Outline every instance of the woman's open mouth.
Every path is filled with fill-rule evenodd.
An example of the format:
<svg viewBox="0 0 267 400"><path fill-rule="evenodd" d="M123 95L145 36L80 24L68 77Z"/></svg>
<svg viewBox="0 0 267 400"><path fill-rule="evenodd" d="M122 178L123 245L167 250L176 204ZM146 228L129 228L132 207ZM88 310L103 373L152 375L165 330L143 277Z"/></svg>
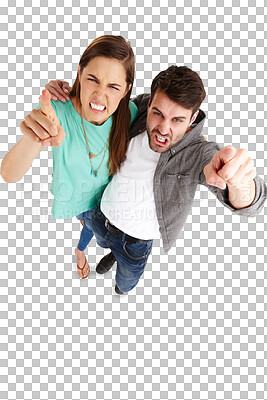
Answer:
<svg viewBox="0 0 267 400"><path fill-rule="evenodd" d="M93 111L97 113L101 113L105 111L106 110L106 106L99 103L91 102L89 104L90 109Z"/></svg>

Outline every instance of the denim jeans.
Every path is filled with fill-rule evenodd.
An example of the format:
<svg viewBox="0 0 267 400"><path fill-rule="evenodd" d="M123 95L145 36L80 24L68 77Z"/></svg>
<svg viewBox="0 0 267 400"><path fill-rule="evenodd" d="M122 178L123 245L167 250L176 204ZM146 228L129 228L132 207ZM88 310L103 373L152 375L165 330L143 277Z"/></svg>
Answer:
<svg viewBox="0 0 267 400"><path fill-rule="evenodd" d="M147 260L152 248L153 240L144 240L134 244L126 241L124 233L122 238L121 238L109 232L105 226L105 217L98 206L95 210L92 220L92 229L96 238L98 245L104 248L110 248L115 257L117 262L116 283L121 292L125 293L133 289L137 284L144 271L147 261Z"/></svg>
<svg viewBox="0 0 267 400"><path fill-rule="evenodd" d="M84 225L81 233L79 242L77 247L80 251L84 251L88 245L94 235L91 228L92 219L93 213L94 215L95 208L91 209L78 215L75 217L80 221L84 221Z"/></svg>

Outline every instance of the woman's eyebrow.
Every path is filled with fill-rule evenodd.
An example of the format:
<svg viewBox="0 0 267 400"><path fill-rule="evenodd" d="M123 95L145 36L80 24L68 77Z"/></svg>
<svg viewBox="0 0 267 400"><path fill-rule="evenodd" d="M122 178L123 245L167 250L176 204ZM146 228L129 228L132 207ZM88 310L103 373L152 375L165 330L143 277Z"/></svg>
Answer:
<svg viewBox="0 0 267 400"><path fill-rule="evenodd" d="M87 76L90 76L95 79L98 80L98 79L95 75L91 74L87 74Z"/></svg>
<svg viewBox="0 0 267 400"><path fill-rule="evenodd" d="M100 80L94 75L92 74L87 74L87 76L90 76L94 79L98 81ZM110 83L109 85L121 87L121 85L117 83Z"/></svg>
<svg viewBox="0 0 267 400"><path fill-rule="evenodd" d="M110 85L115 86L121 87L121 85L116 83L110 83Z"/></svg>

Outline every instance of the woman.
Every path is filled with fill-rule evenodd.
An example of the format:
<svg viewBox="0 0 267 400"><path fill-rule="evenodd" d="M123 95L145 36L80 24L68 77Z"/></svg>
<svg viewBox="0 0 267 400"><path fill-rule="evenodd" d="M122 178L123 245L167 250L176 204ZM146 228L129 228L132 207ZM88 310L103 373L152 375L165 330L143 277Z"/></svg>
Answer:
<svg viewBox="0 0 267 400"><path fill-rule="evenodd" d="M94 209L99 202L103 192L111 177L119 167L125 156L129 138L129 129L130 123L137 114L137 108L130 100L135 69L133 52L129 43L120 36L104 35L94 40L85 51L80 59L77 76L70 94L70 101L63 103L50 101L51 97L49 91L43 90L38 107L30 113L20 125L24 137L13 147L3 160L1 168L1 175L6 182L18 182L29 169L33 161L39 154L45 146L50 145L53 151L53 176L51 188L51 192L54 196L52 215L56 218L70 218L76 215L83 225L80 240L75 250L77 261L78 274L83 279L89 275L90 268L84 254L85 249L93 236L91 228L91 219Z"/></svg>

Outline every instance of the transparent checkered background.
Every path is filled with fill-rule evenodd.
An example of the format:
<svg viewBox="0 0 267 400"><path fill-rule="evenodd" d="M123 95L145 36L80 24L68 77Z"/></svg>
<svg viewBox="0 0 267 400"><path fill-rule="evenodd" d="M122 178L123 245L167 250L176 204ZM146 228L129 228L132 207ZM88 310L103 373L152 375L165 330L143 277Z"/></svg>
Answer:
<svg viewBox="0 0 267 400"><path fill-rule="evenodd" d="M0 227L1 246L0 299L0 399L175 399L267 399L266 360L265 266L267 262L266 243L266 207L256 219L233 216L203 188L198 191L191 214L174 248L165 256L160 242L156 241L143 277L136 288L127 295L120 297L114 294L115 269L104 276L95 275L95 265L107 251L97 248L94 239L87 250L92 271L87 281L78 279L73 252L81 232L78 220L55 221L51 216L52 197L49 191L52 168L52 150L44 150L21 182L13 184L0 183L1 196ZM264 0L220 1L197 0L131 1L25 0L1 0L0 17L1 69L0 88L1 159L20 137L19 123L37 102L41 90L49 79L65 79L71 83L75 77L80 56L91 40L102 34L121 34L130 41L136 55L136 77L133 95L149 91L152 78L161 70L172 64L186 65L199 72L208 93L202 108L207 114L205 132L210 140L246 148L256 162L257 173L266 180L267 166L264 155L267 144L264 130L266 111L266 22Z"/></svg>

